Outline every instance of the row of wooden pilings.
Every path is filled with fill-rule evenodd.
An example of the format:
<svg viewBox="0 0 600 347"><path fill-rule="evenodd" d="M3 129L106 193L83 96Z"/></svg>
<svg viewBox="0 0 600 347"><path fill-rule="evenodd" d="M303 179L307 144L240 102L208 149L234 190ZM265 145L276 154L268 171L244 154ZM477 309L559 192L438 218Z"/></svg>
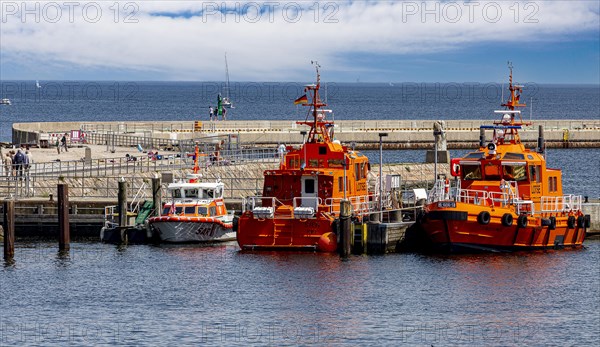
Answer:
<svg viewBox="0 0 600 347"><path fill-rule="evenodd" d="M70 249L70 228L69 209L68 184L57 184L58 219L59 233L58 237L59 251L64 251L68 252ZM15 200L11 198L4 200L3 209L3 217L4 241L3 256L5 260L9 261L13 259L15 255L14 247L15 239ZM119 180L118 185L118 204L119 226L121 233L121 242L127 243L127 233L124 231L127 226L127 186L125 180ZM154 206L158 214L160 213L161 199L161 178L152 178L152 193Z"/></svg>

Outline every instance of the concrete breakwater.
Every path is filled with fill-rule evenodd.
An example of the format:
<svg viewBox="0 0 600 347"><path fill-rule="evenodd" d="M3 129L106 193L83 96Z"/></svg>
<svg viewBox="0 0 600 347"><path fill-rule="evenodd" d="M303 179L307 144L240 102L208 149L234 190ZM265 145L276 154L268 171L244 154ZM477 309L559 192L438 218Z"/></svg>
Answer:
<svg viewBox="0 0 600 347"><path fill-rule="evenodd" d="M111 143L117 146L133 146L140 144L158 148L204 137L208 138L220 135L234 136L237 143L267 146L274 146L281 143L292 144L301 143L303 138L302 131L308 130L292 121L215 121L211 122L177 121L164 122L38 122L13 124L12 139L13 144L39 144L44 141L53 144L57 136L74 131L83 131L87 143L104 144ZM433 143L433 120L347 120L336 121L334 130L335 138L346 144L355 144L358 149L377 148L379 141L378 133L385 132L389 135L382 140L385 148L431 148ZM538 125L544 125L547 147L600 147L600 120L537 120L534 125L525 127L521 133L522 140L528 145L533 147L537 141ZM447 120L445 129L449 148L477 148L479 141L479 126L492 121L466 120Z"/></svg>

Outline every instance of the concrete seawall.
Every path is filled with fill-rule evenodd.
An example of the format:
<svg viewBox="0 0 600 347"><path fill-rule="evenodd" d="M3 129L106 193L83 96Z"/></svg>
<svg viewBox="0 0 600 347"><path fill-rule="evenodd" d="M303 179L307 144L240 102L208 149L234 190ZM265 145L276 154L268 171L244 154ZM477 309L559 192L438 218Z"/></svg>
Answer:
<svg viewBox="0 0 600 347"><path fill-rule="evenodd" d="M204 122L182 121L180 122L38 122L13 124L12 139L15 144L25 143L37 144L44 139L54 141L52 136L75 130L83 130L93 140L100 144L107 139L98 135L103 134L120 135L136 138L120 144L129 145L141 139L161 139L174 142L219 134L234 134L240 142L258 145L268 145L301 143L302 139L301 131L307 128L292 121L232 121ZM389 135L383 139L386 148L431 148L433 141L432 128L434 120L385 120L355 120L351 121L336 121L335 130L335 138L346 144L355 143L358 148L375 148L379 141L378 132L385 132ZM535 145L538 136L537 125L544 125L547 147L600 147L600 121L590 120L537 120L534 125L525 127L521 133L522 141L531 146ZM447 139L449 148L475 148L479 141L479 125L488 124L492 121L460 120L450 120L446 122Z"/></svg>

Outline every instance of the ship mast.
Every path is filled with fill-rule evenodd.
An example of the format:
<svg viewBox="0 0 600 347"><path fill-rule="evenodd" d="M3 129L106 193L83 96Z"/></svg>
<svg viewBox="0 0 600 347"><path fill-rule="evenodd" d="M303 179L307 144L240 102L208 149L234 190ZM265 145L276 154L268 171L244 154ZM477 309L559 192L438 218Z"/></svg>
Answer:
<svg viewBox="0 0 600 347"><path fill-rule="evenodd" d="M508 101L500 105L506 107L506 110L494 112L503 114L502 120L494 124L500 124L504 127L504 131L501 133L500 138L506 138L510 139L516 143L520 143L520 138L517 131L524 125L530 125L531 123L524 122L520 111L515 108L527 106L519 101L524 87L513 83L513 67L512 62L508 62L508 67L510 72L509 77L509 90L510 92ZM515 122L515 115L518 115L519 119ZM496 138L496 129L494 132L494 138Z"/></svg>
<svg viewBox="0 0 600 347"><path fill-rule="evenodd" d="M310 126L311 128L308 135L307 142L312 143L327 143L331 142L330 133L327 128L333 126L333 122L327 121L325 119L326 117L325 110L321 109L327 105L321 101L319 94L320 86L320 75L319 70L320 66L317 61L310 61L315 66L317 78L316 84L305 85L305 92L311 94L312 102L302 106L312 107L308 114L312 114L312 121L296 122L299 124Z"/></svg>

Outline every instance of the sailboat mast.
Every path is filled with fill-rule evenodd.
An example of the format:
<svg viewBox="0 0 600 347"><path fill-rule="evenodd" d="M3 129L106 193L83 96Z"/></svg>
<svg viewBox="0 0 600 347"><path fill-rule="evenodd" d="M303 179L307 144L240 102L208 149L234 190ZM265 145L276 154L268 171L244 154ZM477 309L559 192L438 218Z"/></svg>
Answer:
<svg viewBox="0 0 600 347"><path fill-rule="evenodd" d="M226 75L226 96L228 100L229 98L229 75L228 68L227 55L225 51L225 57Z"/></svg>

